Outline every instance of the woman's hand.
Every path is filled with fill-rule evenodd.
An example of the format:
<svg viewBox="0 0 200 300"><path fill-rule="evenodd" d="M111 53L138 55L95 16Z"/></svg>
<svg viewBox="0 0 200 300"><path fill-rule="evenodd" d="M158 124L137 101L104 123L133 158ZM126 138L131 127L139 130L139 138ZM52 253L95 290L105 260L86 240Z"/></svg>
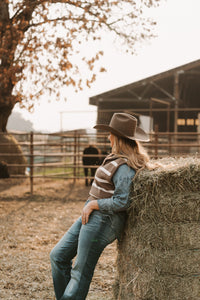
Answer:
<svg viewBox="0 0 200 300"><path fill-rule="evenodd" d="M89 202L88 202L86 206L84 206L82 213L82 224L84 225L88 223L89 217L93 210L99 210L99 208L97 200L93 200Z"/></svg>

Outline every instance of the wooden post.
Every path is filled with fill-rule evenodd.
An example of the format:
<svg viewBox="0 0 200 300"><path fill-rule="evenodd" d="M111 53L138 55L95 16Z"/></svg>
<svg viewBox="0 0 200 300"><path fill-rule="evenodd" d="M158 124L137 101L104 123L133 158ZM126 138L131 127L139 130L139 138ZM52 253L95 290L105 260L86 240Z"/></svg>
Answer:
<svg viewBox="0 0 200 300"><path fill-rule="evenodd" d="M152 109L153 103L152 102L152 98L150 98L150 133L152 133L153 129L153 120Z"/></svg>
<svg viewBox="0 0 200 300"><path fill-rule="evenodd" d="M179 91L179 74L177 73L175 74L174 87L174 91L175 103L174 118L174 132L178 132L177 119L178 121L178 107Z"/></svg>
<svg viewBox="0 0 200 300"><path fill-rule="evenodd" d="M77 139L77 155L78 153L77 158L77 169L78 167L77 174L79 178L80 176L80 138L81 140L80 134L78 134Z"/></svg>
<svg viewBox="0 0 200 300"><path fill-rule="evenodd" d="M155 154L155 159L158 159L158 126L156 123L155 128L155 141L154 139L155 146L154 151L155 149L155 153L154 156Z"/></svg>
<svg viewBox="0 0 200 300"><path fill-rule="evenodd" d="M34 159L34 155L33 157L34 152L33 139L34 141L33 132L30 132L30 192L32 196L33 192L33 175Z"/></svg>
<svg viewBox="0 0 200 300"><path fill-rule="evenodd" d="M174 143L177 144L177 140L178 124L178 108L179 92L179 76L178 72L175 73L174 86L174 96L175 100L174 113ZM175 147L175 154L177 151L177 147Z"/></svg>
<svg viewBox="0 0 200 300"><path fill-rule="evenodd" d="M167 132L171 131L170 130L170 103L168 104L167 113Z"/></svg>
<svg viewBox="0 0 200 300"><path fill-rule="evenodd" d="M167 125L168 139L168 146L169 144L168 149L168 155L171 155L171 142L170 127L170 103L168 104L167 117Z"/></svg>
<svg viewBox="0 0 200 300"><path fill-rule="evenodd" d="M42 169L43 173L44 178L46 174L46 142L44 138L44 135L43 137L43 171Z"/></svg>
<svg viewBox="0 0 200 300"><path fill-rule="evenodd" d="M74 172L73 170L74 175L73 173L74 179L73 181L75 184L76 180L76 171L77 157L76 155L77 151L77 131L75 131L74 134Z"/></svg>
<svg viewBox="0 0 200 300"><path fill-rule="evenodd" d="M168 135L168 155L171 156L171 136L169 132Z"/></svg>

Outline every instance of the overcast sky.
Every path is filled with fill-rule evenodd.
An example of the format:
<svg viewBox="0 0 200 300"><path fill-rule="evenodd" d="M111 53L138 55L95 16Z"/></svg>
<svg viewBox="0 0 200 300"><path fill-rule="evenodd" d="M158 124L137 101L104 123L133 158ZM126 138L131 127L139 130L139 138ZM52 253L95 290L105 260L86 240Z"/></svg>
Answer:
<svg viewBox="0 0 200 300"><path fill-rule="evenodd" d="M26 111L21 109L16 105L14 111L21 113L24 118L33 122L34 127L36 131L51 132L59 131L62 127L63 130L68 130L80 128L92 128L96 121L96 114L94 106L89 106L88 101L89 97L106 91L144 78L198 59L200 59L200 19L199 15L200 9L200 0L164 0L162 5L159 8L151 9L150 13L156 19L157 23L156 31L158 36L149 43L145 43L137 49L139 54L133 56L121 53L119 49L111 43L110 38L104 35L103 44L104 56L101 62L106 68L108 72L100 74L91 89L87 89L77 94L68 87L64 92L67 96L67 102L62 101L50 103L46 100L39 106L35 105L35 112L31 114Z"/></svg>

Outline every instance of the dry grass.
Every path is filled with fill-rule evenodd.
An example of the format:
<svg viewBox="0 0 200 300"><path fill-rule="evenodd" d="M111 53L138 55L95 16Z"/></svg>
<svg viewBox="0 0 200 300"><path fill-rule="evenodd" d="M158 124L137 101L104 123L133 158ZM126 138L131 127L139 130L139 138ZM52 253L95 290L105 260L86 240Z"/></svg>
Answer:
<svg viewBox="0 0 200 300"><path fill-rule="evenodd" d="M35 193L32 197L29 192L29 183L27 180L5 179L0 181L0 207L1 219L0 223L1 229L0 260L1 260L0 271L0 299L11 300L17 299L24 300L51 300L55 299L53 289L49 258L50 251L68 228L79 216L85 200L88 194L88 188L84 186L83 180L74 185L69 181L62 181L38 180L34 189ZM107 248L101 257L97 266L87 300L95 300L112 299L112 284L114 281L115 272L116 244L114 243Z"/></svg>

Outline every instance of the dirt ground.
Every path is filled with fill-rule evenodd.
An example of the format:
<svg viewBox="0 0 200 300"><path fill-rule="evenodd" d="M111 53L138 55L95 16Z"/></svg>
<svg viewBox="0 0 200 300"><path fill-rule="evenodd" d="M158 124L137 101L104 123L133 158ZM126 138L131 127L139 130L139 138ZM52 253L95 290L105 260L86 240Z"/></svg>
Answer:
<svg viewBox="0 0 200 300"><path fill-rule="evenodd" d="M80 214L85 200L87 199L89 188L84 186L84 182L80 180L75 184L71 181L38 179L34 187L34 195L30 194L29 179L0 179L0 212L1 216L0 220L1 232L0 255L0 299L41 300L55 300L52 282L49 255L50 251L65 232L77 218ZM109 300L113 299L112 294L112 286L116 274L115 263L117 253L116 248L116 243L107 247L99 260L88 295L87 300L105 299Z"/></svg>

